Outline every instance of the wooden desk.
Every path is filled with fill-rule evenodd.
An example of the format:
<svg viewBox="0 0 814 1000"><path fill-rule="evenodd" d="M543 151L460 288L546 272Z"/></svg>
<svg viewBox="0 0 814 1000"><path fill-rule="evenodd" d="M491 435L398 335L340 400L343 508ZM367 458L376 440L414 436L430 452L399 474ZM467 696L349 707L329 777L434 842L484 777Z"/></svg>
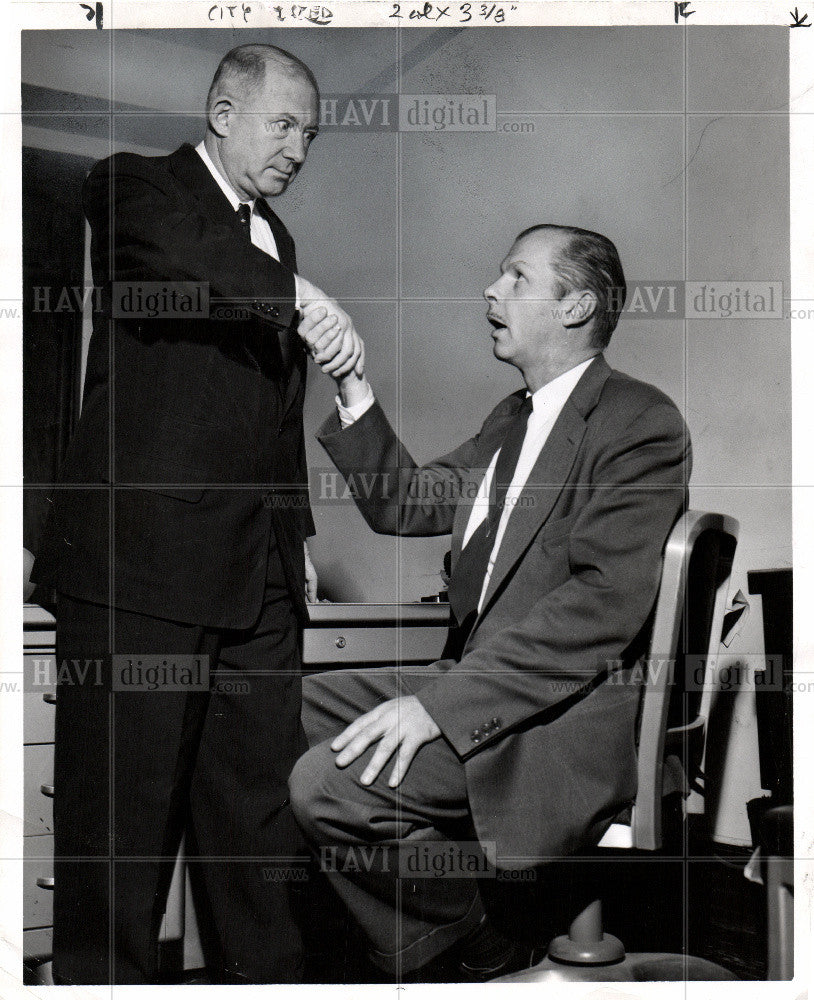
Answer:
<svg viewBox="0 0 814 1000"><path fill-rule="evenodd" d="M319 604L310 606L311 624L304 632L303 664L306 673L361 664L414 664L428 663L440 657L446 636L449 613L449 605L437 603L413 604Z"/></svg>

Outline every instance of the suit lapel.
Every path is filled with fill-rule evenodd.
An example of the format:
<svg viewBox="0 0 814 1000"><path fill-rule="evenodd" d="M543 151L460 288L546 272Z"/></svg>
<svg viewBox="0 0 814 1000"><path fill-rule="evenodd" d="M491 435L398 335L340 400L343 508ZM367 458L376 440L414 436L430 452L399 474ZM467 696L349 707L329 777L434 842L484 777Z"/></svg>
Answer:
<svg viewBox="0 0 814 1000"><path fill-rule="evenodd" d="M202 203L213 220L230 227L244 239L236 212L194 147L185 143L170 156L171 169L180 182ZM290 270L296 271L297 266L294 242L283 223L264 200L258 199L259 210L270 226L276 242L281 263ZM287 384L283 385L276 379L284 411L288 410L295 400L304 376L303 351L299 341L294 347L297 353ZM279 371L282 367L282 357L276 340L267 345L273 356L272 366ZM276 336L272 331L263 335L270 338Z"/></svg>
<svg viewBox="0 0 814 1000"><path fill-rule="evenodd" d="M171 169L180 182L205 206L208 214L216 221L233 228L236 233L241 232L236 213L228 199L215 180L199 154L190 144L185 143L170 156Z"/></svg>
<svg viewBox="0 0 814 1000"><path fill-rule="evenodd" d="M567 483L586 430L586 418L595 406L605 382L612 371L601 354L586 370L563 407L531 471L520 498L509 518L485 596L481 613L485 613L493 596L547 519Z"/></svg>
<svg viewBox="0 0 814 1000"><path fill-rule="evenodd" d="M288 345L292 360L289 377L281 389L283 400L283 413L287 412L298 397L298 391L305 376L307 359L302 343L293 329L279 332L279 337L288 337ZM297 266L294 242L287 229L265 199L260 198L256 203L256 210L266 220L273 234L281 263L296 274Z"/></svg>
<svg viewBox="0 0 814 1000"><path fill-rule="evenodd" d="M451 564L454 568L461 553L463 537L469 520L474 503L474 499L467 495L459 501L457 505L454 518L451 542Z"/></svg>
<svg viewBox="0 0 814 1000"><path fill-rule="evenodd" d="M294 242L287 229L265 199L259 198L256 202L256 210L267 222L273 234L277 246L280 262L289 269L296 272L297 266Z"/></svg>

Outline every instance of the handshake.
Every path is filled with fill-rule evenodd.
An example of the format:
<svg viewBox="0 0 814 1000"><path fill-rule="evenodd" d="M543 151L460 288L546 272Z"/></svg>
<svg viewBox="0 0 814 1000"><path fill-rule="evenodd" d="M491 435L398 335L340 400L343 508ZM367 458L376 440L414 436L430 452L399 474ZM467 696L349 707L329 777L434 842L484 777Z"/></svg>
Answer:
<svg viewBox="0 0 814 1000"><path fill-rule="evenodd" d="M351 405L365 396L368 391L368 385L364 376L365 366L365 345L356 331L351 317L332 299L315 286L300 276L301 320L297 331L309 354L324 372L335 379L344 405Z"/></svg>

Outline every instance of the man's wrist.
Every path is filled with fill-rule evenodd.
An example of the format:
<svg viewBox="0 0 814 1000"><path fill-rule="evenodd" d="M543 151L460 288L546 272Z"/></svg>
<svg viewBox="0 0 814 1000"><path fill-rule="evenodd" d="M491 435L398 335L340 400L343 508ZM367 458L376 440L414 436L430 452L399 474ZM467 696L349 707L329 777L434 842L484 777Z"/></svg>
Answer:
<svg viewBox="0 0 814 1000"><path fill-rule="evenodd" d="M366 401L372 394L372 390L365 376L358 377L355 372L351 372L338 383L339 398L343 406L352 408Z"/></svg>
<svg viewBox="0 0 814 1000"><path fill-rule="evenodd" d="M336 402L338 415L342 429L349 427L359 419L374 404L375 400L372 390L364 376L360 378L352 373L340 383L340 394L336 396ZM346 396L357 401L347 403L343 402L341 389L343 384L352 381L353 383L346 388Z"/></svg>

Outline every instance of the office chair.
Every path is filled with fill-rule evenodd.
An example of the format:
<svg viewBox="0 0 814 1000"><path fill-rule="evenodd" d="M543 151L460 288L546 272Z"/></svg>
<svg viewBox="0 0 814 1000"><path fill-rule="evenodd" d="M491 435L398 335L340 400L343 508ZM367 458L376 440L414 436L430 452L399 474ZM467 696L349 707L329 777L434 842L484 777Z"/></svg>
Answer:
<svg viewBox="0 0 814 1000"><path fill-rule="evenodd" d="M704 748L706 720L702 713L711 679L709 660L718 653L739 526L733 518L715 513L688 511L675 523L665 548L660 586L653 621L641 708L638 750L638 791L628 822L614 821L596 846L603 848L656 851L663 845L662 825L664 794L677 788L687 792L700 767ZM601 899L595 898L571 921L568 933L551 941L547 957L533 968L499 978L492 982L733 980L738 978L722 967L701 958L671 953L626 954L621 940L603 932ZM694 669L702 668L703 684L696 685L700 690L684 691L688 656Z"/></svg>

